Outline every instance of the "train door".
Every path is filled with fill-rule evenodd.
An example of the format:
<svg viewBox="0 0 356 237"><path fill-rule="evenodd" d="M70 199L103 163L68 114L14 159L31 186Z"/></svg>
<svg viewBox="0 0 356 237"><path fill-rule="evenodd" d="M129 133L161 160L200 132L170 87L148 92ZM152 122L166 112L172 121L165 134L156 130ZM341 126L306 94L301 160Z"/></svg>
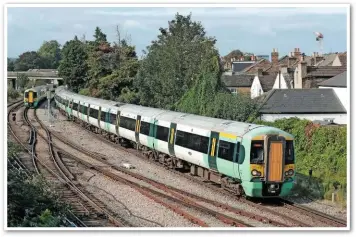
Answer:
<svg viewBox="0 0 356 237"><path fill-rule="evenodd" d="M175 140L175 135L177 124L175 123L171 123L170 128L168 144L168 149L171 156L175 156L174 148Z"/></svg>
<svg viewBox="0 0 356 237"><path fill-rule="evenodd" d="M214 131L211 131L210 139L210 143L208 153L208 164L210 169L218 171L217 170L217 149L219 137L219 133Z"/></svg>
<svg viewBox="0 0 356 237"><path fill-rule="evenodd" d="M266 140L266 153L268 157L266 164L266 177L268 182L282 182L284 178L283 168L285 163L284 160L285 142L285 138L281 136L268 136Z"/></svg>
<svg viewBox="0 0 356 237"><path fill-rule="evenodd" d="M141 116L139 115L137 115L136 123L135 132L135 139L137 144L139 144L139 136L140 130L141 120Z"/></svg>
<svg viewBox="0 0 356 237"><path fill-rule="evenodd" d="M32 90L31 92L30 90L28 93L28 100L29 106L32 106L34 101L33 94Z"/></svg>

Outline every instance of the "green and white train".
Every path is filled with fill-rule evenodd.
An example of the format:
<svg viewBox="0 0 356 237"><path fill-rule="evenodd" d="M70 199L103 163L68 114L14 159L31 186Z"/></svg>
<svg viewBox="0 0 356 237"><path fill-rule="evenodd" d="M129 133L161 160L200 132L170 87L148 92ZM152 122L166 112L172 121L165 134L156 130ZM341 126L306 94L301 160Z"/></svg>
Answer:
<svg viewBox="0 0 356 237"><path fill-rule="evenodd" d="M158 109L93 98L72 93L63 87L56 88L55 101L58 107L69 116L82 123L95 132L106 135L112 140L122 144L133 143L149 157L172 168L189 171L193 175L200 176L207 180L221 184L222 187L250 197L276 197L287 196L293 187L295 175L294 136L276 128L265 126L220 119Z"/></svg>

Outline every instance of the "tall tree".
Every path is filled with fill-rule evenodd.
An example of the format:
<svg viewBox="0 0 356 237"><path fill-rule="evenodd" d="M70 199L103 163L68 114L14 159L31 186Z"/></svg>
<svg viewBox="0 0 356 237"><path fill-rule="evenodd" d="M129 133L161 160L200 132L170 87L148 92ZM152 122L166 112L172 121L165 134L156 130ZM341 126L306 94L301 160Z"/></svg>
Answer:
<svg viewBox="0 0 356 237"><path fill-rule="evenodd" d="M103 77L99 79L97 87L98 91L98 96L106 99L117 100L121 100L125 102L136 102L136 94L132 87L134 77L136 76L139 64L138 65L138 61L134 46L129 45L129 36L122 37L119 29L117 26L117 40L108 52L101 56L107 58L106 65L110 66L111 74L107 76ZM102 46L100 50L103 50Z"/></svg>
<svg viewBox="0 0 356 237"><path fill-rule="evenodd" d="M135 85L139 90L140 100L140 104L169 109L174 109L174 105L195 83L198 80L204 79L204 77L199 77L200 72L205 69L216 74L220 72L219 63L213 65L219 57L218 52L215 47L215 38L206 36L206 33L203 27L199 22L195 22L191 20L191 15L184 16L177 13L174 20L168 21L168 28L160 28L160 33L157 40L153 41L151 45L147 48L148 52L140 67Z"/></svg>
<svg viewBox="0 0 356 237"><path fill-rule="evenodd" d="M65 43L62 50L62 59L59 66L59 75L63 77L65 82L73 91L77 92L84 87L87 81L88 67L86 60L87 60L88 56L81 41L80 42L76 36L74 39Z"/></svg>
<svg viewBox="0 0 356 237"><path fill-rule="evenodd" d="M7 59L7 71L14 71L15 69L15 65L14 61L8 58Z"/></svg>
<svg viewBox="0 0 356 237"><path fill-rule="evenodd" d="M103 33L99 27L96 27L94 37L96 43L108 42L107 41L107 39L106 34Z"/></svg>
<svg viewBox="0 0 356 237"><path fill-rule="evenodd" d="M55 69L58 68L61 57L60 49L60 45L56 40L52 40L50 41L45 41L42 45L38 51L38 53L44 60L45 64L45 68L51 69Z"/></svg>
<svg viewBox="0 0 356 237"><path fill-rule="evenodd" d="M34 51L30 51L32 52L26 52L20 55L18 59L15 62L15 71L26 71L30 69L38 69L43 68L44 65L43 60L40 55L36 52Z"/></svg>

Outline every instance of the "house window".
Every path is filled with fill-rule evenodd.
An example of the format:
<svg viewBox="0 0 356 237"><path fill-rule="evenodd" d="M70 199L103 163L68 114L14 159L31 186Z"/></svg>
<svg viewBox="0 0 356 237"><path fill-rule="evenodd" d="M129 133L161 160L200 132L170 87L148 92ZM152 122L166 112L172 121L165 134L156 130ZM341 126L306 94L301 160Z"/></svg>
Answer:
<svg viewBox="0 0 356 237"><path fill-rule="evenodd" d="M235 88L229 88L230 92L233 94L237 94L237 89Z"/></svg>

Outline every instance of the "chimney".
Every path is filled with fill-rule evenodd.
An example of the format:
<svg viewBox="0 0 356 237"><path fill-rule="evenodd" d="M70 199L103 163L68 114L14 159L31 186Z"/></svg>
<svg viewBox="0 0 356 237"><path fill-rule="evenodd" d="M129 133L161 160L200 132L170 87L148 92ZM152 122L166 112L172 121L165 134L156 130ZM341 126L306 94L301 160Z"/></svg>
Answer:
<svg viewBox="0 0 356 237"><path fill-rule="evenodd" d="M299 48L295 48L294 51L294 56L298 61L301 57L301 54Z"/></svg>
<svg viewBox="0 0 356 237"><path fill-rule="evenodd" d="M297 58L294 56L290 57L288 57L288 67L290 67L296 63L297 62Z"/></svg>
<svg viewBox="0 0 356 237"><path fill-rule="evenodd" d="M314 65L315 65L320 62L324 59L324 57L320 55L316 52L313 54L315 55L313 59L314 61Z"/></svg>
<svg viewBox="0 0 356 237"><path fill-rule="evenodd" d="M300 62L298 65L296 75L295 73L295 78L294 82L295 82L294 88L297 89L302 89L303 87L303 78L306 76L307 72L307 63L305 62Z"/></svg>
<svg viewBox="0 0 356 237"><path fill-rule="evenodd" d="M273 50L271 54L271 60L272 64L278 64L278 59L279 55L278 54L278 50L274 48L273 49Z"/></svg>

